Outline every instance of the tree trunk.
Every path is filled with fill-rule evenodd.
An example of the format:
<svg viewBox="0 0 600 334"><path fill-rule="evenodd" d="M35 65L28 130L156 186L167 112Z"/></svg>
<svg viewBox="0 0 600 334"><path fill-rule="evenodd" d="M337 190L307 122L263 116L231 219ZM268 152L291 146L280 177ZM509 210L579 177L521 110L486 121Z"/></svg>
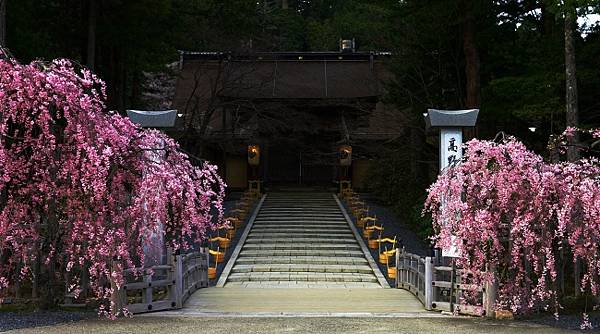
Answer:
<svg viewBox="0 0 600 334"><path fill-rule="evenodd" d="M463 51L465 58L466 99L464 107L476 109L480 107L481 101L480 63L480 59L475 37L475 24L473 0L463 0L464 17L463 28ZM477 130L474 126L473 128L465 128L463 131L465 142L477 136Z"/></svg>
<svg viewBox="0 0 600 334"><path fill-rule="evenodd" d="M565 40L565 59L566 81L566 127L578 127L579 123L578 110L578 93L576 75L576 59L574 41L574 37L576 30L576 7L566 8L565 17L564 34ZM569 161L575 161L579 159L579 151L575 146L578 142L578 135L576 134L569 140L567 152L567 157ZM574 267L574 274L575 296L580 295L581 281L581 261L575 258Z"/></svg>
<svg viewBox="0 0 600 334"><path fill-rule="evenodd" d="M579 122L578 111L578 93L576 75L576 61L574 41L574 36L576 29L576 16L575 7L570 10L568 8L565 14L565 24L564 28L565 38L565 58L566 80L566 127L578 127ZM567 152L568 161L576 161L579 157L579 152L577 148L572 146L577 144L578 140L578 136L574 136L569 142L569 146Z"/></svg>
<svg viewBox="0 0 600 334"><path fill-rule="evenodd" d="M9 0L0 0L0 46L5 47L6 45L6 2Z"/></svg>
<svg viewBox="0 0 600 334"><path fill-rule="evenodd" d="M87 57L86 64L90 70L94 70L95 61L96 33L97 4L95 0L89 0L88 25L87 53Z"/></svg>
<svg viewBox="0 0 600 334"><path fill-rule="evenodd" d="M473 0L466 0L462 3L464 4L465 16L463 27L463 50L465 57L466 92L466 108L479 108L481 101L480 67L480 61L479 54L475 40L475 23L473 9Z"/></svg>
<svg viewBox="0 0 600 334"><path fill-rule="evenodd" d="M288 1L289 0L282 0L282 9L287 9L289 8Z"/></svg>
<svg viewBox="0 0 600 334"><path fill-rule="evenodd" d="M550 10L546 4L542 2L540 5L541 17L540 28L542 35L547 36L552 36L554 33L554 29L556 21L555 20L555 14Z"/></svg>
<svg viewBox="0 0 600 334"><path fill-rule="evenodd" d="M43 253L48 256L48 262L45 266L46 278L41 290L39 306L43 309L50 309L56 306L57 295L58 296L56 276L56 267L57 253L60 251L56 248L60 247L58 237L57 204L55 200L51 200L48 204L48 216L45 220L46 226L46 231L47 235L43 249Z"/></svg>

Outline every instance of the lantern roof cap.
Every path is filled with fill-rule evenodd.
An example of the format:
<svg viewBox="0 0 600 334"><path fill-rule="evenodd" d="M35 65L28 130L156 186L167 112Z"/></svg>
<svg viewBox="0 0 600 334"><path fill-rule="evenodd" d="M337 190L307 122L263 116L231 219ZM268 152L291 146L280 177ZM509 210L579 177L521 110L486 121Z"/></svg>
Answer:
<svg viewBox="0 0 600 334"><path fill-rule="evenodd" d="M134 123L139 125L143 127L156 128L163 128L174 127L177 117L177 110L148 111L138 110L127 110L127 114L130 120Z"/></svg>
<svg viewBox="0 0 600 334"><path fill-rule="evenodd" d="M428 109L428 113L424 115L426 121L427 127L471 127L475 126L478 117L479 109L457 110L446 110Z"/></svg>

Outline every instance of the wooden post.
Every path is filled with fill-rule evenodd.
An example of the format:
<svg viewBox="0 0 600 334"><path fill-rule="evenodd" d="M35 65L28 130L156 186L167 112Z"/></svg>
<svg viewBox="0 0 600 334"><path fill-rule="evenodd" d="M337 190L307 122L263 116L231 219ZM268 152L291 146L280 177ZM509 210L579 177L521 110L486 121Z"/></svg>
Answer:
<svg viewBox="0 0 600 334"><path fill-rule="evenodd" d="M409 263L407 263L407 258L405 253L405 249L403 247L403 254L402 258L403 270L404 275L401 282L403 287L404 287L405 283L409 282L409 270L407 269L409 265Z"/></svg>
<svg viewBox="0 0 600 334"><path fill-rule="evenodd" d="M174 294L173 299L177 308L182 308L183 302L183 262L182 255L178 254L172 255L173 277L174 283L174 288L173 290Z"/></svg>
<svg viewBox="0 0 600 334"><path fill-rule="evenodd" d="M203 278L202 276L203 287L208 287L209 285L208 272L208 268L210 264L209 260L209 256L210 256L207 248L203 248L203 252L205 255L204 257L205 265L203 268Z"/></svg>
<svg viewBox="0 0 600 334"><path fill-rule="evenodd" d="M449 294L450 298L450 312L454 312L454 301L453 299L455 294L455 290L454 288L456 279L455 274L455 269L456 271L454 258L452 258L451 261L451 266L450 285L450 290Z"/></svg>
<svg viewBox="0 0 600 334"><path fill-rule="evenodd" d="M396 276L395 281L395 287L398 288L400 287L399 282L400 284L400 277L401 273L399 263L401 249L397 249L395 255Z"/></svg>
<svg viewBox="0 0 600 334"><path fill-rule="evenodd" d="M493 318L495 317L495 304L497 293L497 279L496 275L495 268L491 267L493 268L488 268L488 270L492 270L494 274L494 281L490 283L490 282L485 283L484 289L483 300L484 309L486 317Z"/></svg>
<svg viewBox="0 0 600 334"><path fill-rule="evenodd" d="M143 278L143 282L147 284L143 291L142 300L143 298L143 303L148 304L146 305L148 309L148 310L152 310L153 294L152 279L152 275L153 275L150 271L146 271Z"/></svg>
<svg viewBox="0 0 600 334"><path fill-rule="evenodd" d="M432 310L433 296L433 257L426 257L425 260L425 308L428 310Z"/></svg>

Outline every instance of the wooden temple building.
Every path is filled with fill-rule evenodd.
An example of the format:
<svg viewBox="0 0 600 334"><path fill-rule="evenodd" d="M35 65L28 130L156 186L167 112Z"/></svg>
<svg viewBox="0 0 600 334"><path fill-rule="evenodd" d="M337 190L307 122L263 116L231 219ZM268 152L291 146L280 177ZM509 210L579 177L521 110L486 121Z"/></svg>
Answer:
<svg viewBox="0 0 600 334"><path fill-rule="evenodd" d="M173 105L180 115L173 135L189 145L190 141L197 142L204 157L217 164L230 189L245 188L249 179L261 179L265 185L306 185L332 187L341 179L351 179L355 188L363 188L372 161L374 148L391 137L401 135L402 119L394 109L383 101L386 84L392 77L389 67L392 54L384 52L356 52L350 48L336 52L286 52L238 54L215 52L180 52L180 75L177 81ZM352 147L352 161L350 166L340 166L340 147ZM259 151L259 164L255 166L249 163L248 148Z"/></svg>

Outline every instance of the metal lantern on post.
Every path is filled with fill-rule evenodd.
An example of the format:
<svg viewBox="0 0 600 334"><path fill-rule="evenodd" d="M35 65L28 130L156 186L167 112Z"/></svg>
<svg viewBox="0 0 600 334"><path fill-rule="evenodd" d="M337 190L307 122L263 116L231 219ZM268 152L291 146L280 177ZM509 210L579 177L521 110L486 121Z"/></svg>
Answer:
<svg viewBox="0 0 600 334"><path fill-rule="evenodd" d="M347 179L348 179L348 174L349 174L348 170L351 165L352 161L352 147L349 145L341 145L338 152L339 156L339 163L341 171L341 176L340 181ZM342 183L340 183L340 187L342 187Z"/></svg>
<svg viewBox="0 0 600 334"><path fill-rule="evenodd" d="M249 145L248 148L247 152L248 156L248 163L251 167L252 173L252 179L249 184L250 186L255 183L257 182L257 170L260 163L260 147L257 145Z"/></svg>
<svg viewBox="0 0 600 334"><path fill-rule="evenodd" d="M249 145L248 148L248 164L252 166L258 166L260 162L260 149L258 145Z"/></svg>
<svg viewBox="0 0 600 334"><path fill-rule="evenodd" d="M352 147L349 145L341 145L339 149L339 160L340 166L344 166L347 167L351 165L352 159Z"/></svg>

